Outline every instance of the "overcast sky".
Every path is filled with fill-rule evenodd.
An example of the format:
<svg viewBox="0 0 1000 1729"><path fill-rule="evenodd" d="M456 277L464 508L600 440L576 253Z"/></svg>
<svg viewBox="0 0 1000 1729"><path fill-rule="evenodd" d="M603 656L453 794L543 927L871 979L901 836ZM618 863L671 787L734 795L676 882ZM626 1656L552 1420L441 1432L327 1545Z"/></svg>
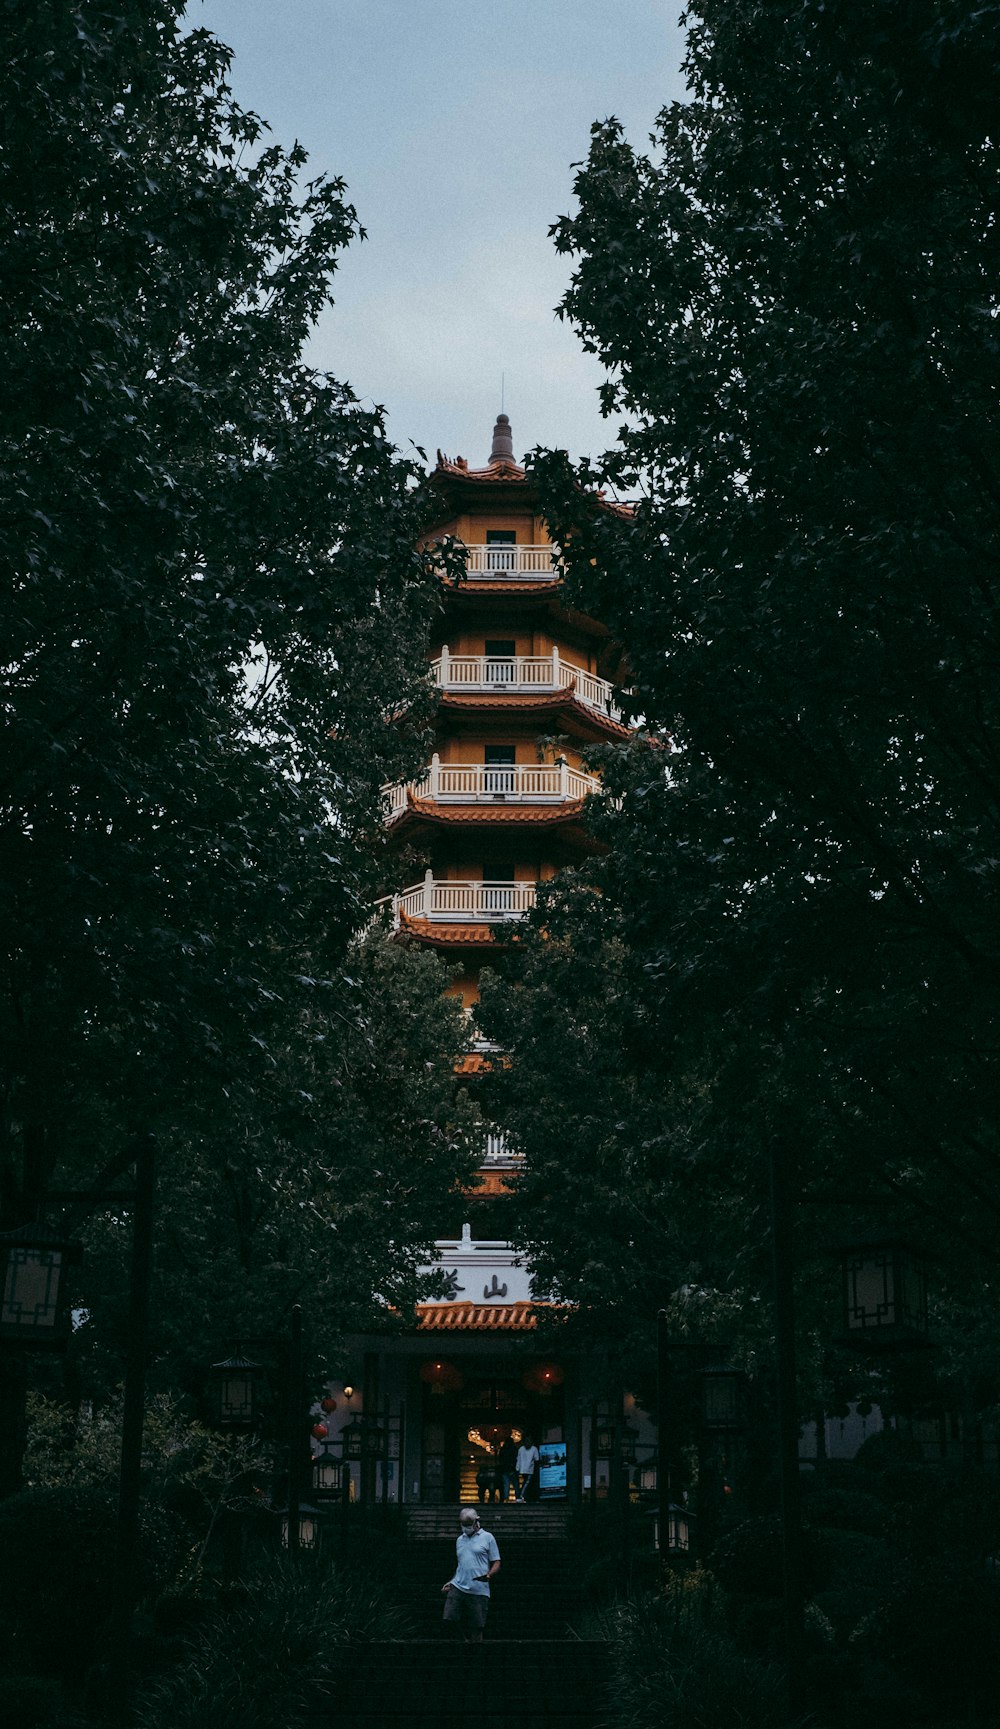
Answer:
<svg viewBox="0 0 1000 1729"><path fill-rule="evenodd" d="M659 108L681 94L679 0L270 0L189 0L188 21L209 27L234 50L233 89L243 105L257 110L284 145L297 138L310 153L310 169L343 175L370 238L347 251L335 280L336 305L322 319L309 358L351 384L360 398L385 405L391 436L403 450L412 443L485 462L504 372L517 456L535 443L567 447L576 456L595 453L613 440L597 406L598 367L554 313L570 269L555 253L546 230L571 205L572 163L586 156L591 122L615 113L635 143L644 144Z"/></svg>

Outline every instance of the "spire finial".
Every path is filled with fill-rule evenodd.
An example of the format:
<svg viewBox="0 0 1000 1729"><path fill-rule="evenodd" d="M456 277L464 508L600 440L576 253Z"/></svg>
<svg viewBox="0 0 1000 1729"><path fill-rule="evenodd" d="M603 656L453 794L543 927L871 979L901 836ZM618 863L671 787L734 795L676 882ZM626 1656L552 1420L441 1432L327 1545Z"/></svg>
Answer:
<svg viewBox="0 0 1000 1729"><path fill-rule="evenodd" d="M513 449L509 418L505 413L501 412L497 418L494 430L490 458L490 464L503 461L514 462Z"/></svg>

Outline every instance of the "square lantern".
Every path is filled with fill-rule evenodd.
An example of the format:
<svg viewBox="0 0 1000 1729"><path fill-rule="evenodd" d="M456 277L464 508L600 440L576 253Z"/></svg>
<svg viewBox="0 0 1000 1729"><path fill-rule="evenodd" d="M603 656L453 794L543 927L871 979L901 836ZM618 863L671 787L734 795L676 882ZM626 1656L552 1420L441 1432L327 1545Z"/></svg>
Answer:
<svg viewBox="0 0 1000 1729"><path fill-rule="evenodd" d="M636 1451L639 1435L639 1431L631 1425L625 1423L622 1427L620 1437L620 1453L621 1461L627 1465L634 1465L636 1461Z"/></svg>
<svg viewBox="0 0 1000 1729"><path fill-rule="evenodd" d="M926 1265L922 1257L900 1240L861 1243L842 1251L842 1268L844 1311L844 1343L865 1349L903 1348L926 1345L928 1329Z"/></svg>
<svg viewBox="0 0 1000 1729"><path fill-rule="evenodd" d="M260 1364L241 1355L235 1355L212 1365L214 1417L219 1426L234 1428L250 1428L254 1426L257 1414L257 1383L263 1369Z"/></svg>
<svg viewBox="0 0 1000 1729"><path fill-rule="evenodd" d="M71 1319L66 1299L63 1276L67 1267L81 1258L80 1246L67 1240L63 1234L45 1225L22 1227L0 1236L0 1340L28 1351L65 1350L71 1327Z"/></svg>
<svg viewBox="0 0 1000 1729"><path fill-rule="evenodd" d="M344 1457L349 1460L360 1460L363 1455L363 1425L356 1417L342 1429L341 1435L344 1451Z"/></svg>
<svg viewBox="0 0 1000 1729"><path fill-rule="evenodd" d="M744 1376L741 1370L729 1365L712 1365L701 1371L702 1397L702 1418L705 1429L716 1432L732 1432L740 1427L742 1417Z"/></svg>
<svg viewBox="0 0 1000 1729"><path fill-rule="evenodd" d="M691 1546L691 1534L692 1520L687 1508L683 1505L670 1503L666 1511L666 1549L671 1554L689 1554Z"/></svg>
<svg viewBox="0 0 1000 1729"><path fill-rule="evenodd" d="M615 1449L615 1433L614 1424L605 1419L598 1422L593 1430L594 1442L594 1451L596 1459L609 1459L613 1456Z"/></svg>
<svg viewBox="0 0 1000 1729"><path fill-rule="evenodd" d="M318 1509L307 1504L301 1504L298 1509L298 1542L300 1549L313 1550L316 1546L319 1534L319 1514ZM281 1542L283 1548L289 1548L289 1513L286 1509L281 1515Z"/></svg>
<svg viewBox="0 0 1000 1729"><path fill-rule="evenodd" d="M322 1455L313 1461L312 1477L314 1490L319 1494L334 1495L341 1493L343 1481L343 1467L340 1461L331 1457Z"/></svg>

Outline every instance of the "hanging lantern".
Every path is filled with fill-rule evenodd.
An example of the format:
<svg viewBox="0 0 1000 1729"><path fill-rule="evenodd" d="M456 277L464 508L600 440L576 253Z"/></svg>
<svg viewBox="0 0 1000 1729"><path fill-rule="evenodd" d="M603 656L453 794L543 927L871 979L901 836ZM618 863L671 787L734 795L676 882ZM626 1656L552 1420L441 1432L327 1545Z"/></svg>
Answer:
<svg viewBox="0 0 1000 1729"><path fill-rule="evenodd" d="M738 1368L728 1365L712 1365L701 1371L703 1425L708 1430L716 1432L730 1432L739 1429L742 1419L744 1375Z"/></svg>
<svg viewBox="0 0 1000 1729"><path fill-rule="evenodd" d="M225 1427L253 1427L257 1413L257 1381L262 1372L261 1364L238 1354L211 1365L211 1373L214 1385L214 1411L216 1423Z"/></svg>
<svg viewBox="0 0 1000 1729"><path fill-rule="evenodd" d="M63 1275L67 1266L80 1260L82 1251L79 1245L67 1240L65 1234L44 1225L22 1227L0 1235L0 1340L31 1351L65 1349L71 1328L71 1319L65 1296Z"/></svg>
<svg viewBox="0 0 1000 1729"><path fill-rule="evenodd" d="M545 1395L552 1393L565 1379L565 1372L557 1363L545 1362L533 1366L522 1376L522 1383L527 1390Z"/></svg>
<svg viewBox="0 0 1000 1729"><path fill-rule="evenodd" d="M436 1359L422 1364L419 1371L421 1380L430 1386L431 1392L439 1395L459 1390L464 1384L464 1377L454 1365L444 1360Z"/></svg>
<svg viewBox="0 0 1000 1729"><path fill-rule="evenodd" d="M321 1409L328 1414L334 1412L337 1408L337 1400L333 1397L327 1394L320 1402Z"/></svg>
<svg viewBox="0 0 1000 1729"><path fill-rule="evenodd" d="M926 1345L928 1329L926 1261L905 1243L897 1240L858 1244L843 1251L841 1258L844 1307L844 1342L855 1348L870 1349L902 1348Z"/></svg>
<svg viewBox="0 0 1000 1729"><path fill-rule="evenodd" d="M322 1422L318 1422L312 1426L311 1433L314 1438L319 1441L325 1440L329 1434L329 1429L327 1424Z"/></svg>

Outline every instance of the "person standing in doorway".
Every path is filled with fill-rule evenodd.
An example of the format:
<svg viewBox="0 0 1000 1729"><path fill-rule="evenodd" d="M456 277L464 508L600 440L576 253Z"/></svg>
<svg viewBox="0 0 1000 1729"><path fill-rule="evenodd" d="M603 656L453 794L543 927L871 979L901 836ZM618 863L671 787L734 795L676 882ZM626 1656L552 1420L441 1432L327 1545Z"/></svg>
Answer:
<svg viewBox="0 0 1000 1729"><path fill-rule="evenodd" d="M511 1488L517 1492L517 1446L512 1437L508 1436L503 1441L499 1449L498 1466L501 1502L506 1504L509 1499Z"/></svg>
<svg viewBox="0 0 1000 1729"><path fill-rule="evenodd" d="M523 1438L517 1454L516 1464L519 1480L519 1490L516 1498L522 1503L529 1499L534 1499L534 1480L539 1460L539 1452L530 1435L526 1433Z"/></svg>
<svg viewBox="0 0 1000 1729"><path fill-rule="evenodd" d="M443 1618L446 1629L461 1629L466 1644L478 1644L482 1642L490 1601L490 1582L500 1569L500 1553L494 1536L482 1529L477 1511L471 1507L463 1507L460 1513L460 1533L456 1542L456 1568L452 1578L441 1588L445 1598Z"/></svg>

